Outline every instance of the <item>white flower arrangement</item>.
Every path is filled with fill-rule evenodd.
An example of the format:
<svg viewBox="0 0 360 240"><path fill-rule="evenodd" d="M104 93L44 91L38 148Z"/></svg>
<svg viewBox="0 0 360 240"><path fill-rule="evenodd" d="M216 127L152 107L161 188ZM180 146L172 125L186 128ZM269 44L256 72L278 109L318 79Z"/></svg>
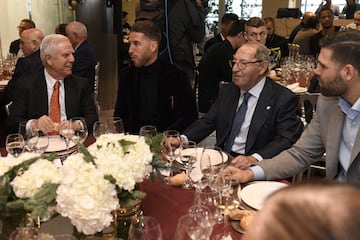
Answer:
<svg viewBox="0 0 360 240"><path fill-rule="evenodd" d="M32 212L32 216L45 216L48 205L56 204L56 211L63 216L69 218L78 231L88 235L94 234L101 231L113 221L113 211L120 207L131 207L133 203L144 197L145 194L135 189L136 183L142 182L145 176L159 172L158 169L165 166L160 159L153 158L152 150L156 152L155 148L151 150L150 144L146 143L145 138L135 135L107 134L99 137L95 143L87 148L79 144L79 153L69 156L61 167L57 168L52 162L56 156L52 155L47 158L43 158L35 154L23 153L17 158L10 157L0 158L0 181L5 187L0 188L0 211L8 207L15 208L23 208ZM15 194L11 194L6 187L11 187ZM162 137L160 136L152 147L158 144ZM153 171L153 165L157 171Z"/></svg>
<svg viewBox="0 0 360 240"><path fill-rule="evenodd" d="M33 198L36 193L40 190L44 183L51 183L58 184L60 180L60 175L58 170L56 166L51 162L47 160L43 159L39 159L31 165L30 165L29 169L22 174L15 177L13 181L10 183L16 196L19 198Z"/></svg>

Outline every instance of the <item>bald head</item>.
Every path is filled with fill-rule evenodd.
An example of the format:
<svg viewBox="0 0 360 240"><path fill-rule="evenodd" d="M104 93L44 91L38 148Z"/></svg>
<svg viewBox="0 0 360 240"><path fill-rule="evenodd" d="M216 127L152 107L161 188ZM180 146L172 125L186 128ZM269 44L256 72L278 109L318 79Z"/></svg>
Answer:
<svg viewBox="0 0 360 240"><path fill-rule="evenodd" d="M30 55L39 49L40 47L41 42L44 37L44 35L42 31L38 29L34 28L29 28L31 29L27 29L21 32L20 37L20 47L22 50L25 56L29 56Z"/></svg>
<svg viewBox="0 0 360 240"><path fill-rule="evenodd" d="M311 17L315 16L316 15L312 12L305 12L303 16L303 18L302 22L305 24L308 22Z"/></svg>

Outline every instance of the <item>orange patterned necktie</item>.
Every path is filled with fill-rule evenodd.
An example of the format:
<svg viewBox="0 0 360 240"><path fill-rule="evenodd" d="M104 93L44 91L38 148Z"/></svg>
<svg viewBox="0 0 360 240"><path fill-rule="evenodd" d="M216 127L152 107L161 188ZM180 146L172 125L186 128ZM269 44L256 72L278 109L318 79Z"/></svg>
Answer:
<svg viewBox="0 0 360 240"><path fill-rule="evenodd" d="M53 122L60 123L61 117L60 108L59 97L59 93L60 81L56 81L56 82L54 85L53 90L50 101L50 118L51 118Z"/></svg>

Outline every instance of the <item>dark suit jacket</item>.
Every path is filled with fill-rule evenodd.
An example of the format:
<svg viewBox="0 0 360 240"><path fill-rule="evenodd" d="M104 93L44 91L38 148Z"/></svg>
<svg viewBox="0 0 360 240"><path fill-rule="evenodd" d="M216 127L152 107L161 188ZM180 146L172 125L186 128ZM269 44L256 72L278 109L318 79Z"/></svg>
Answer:
<svg viewBox="0 0 360 240"><path fill-rule="evenodd" d="M83 41L78 47L75 51L74 58L75 56L75 62L74 60L72 71L73 75L81 76L87 78L90 85L92 89L92 91L94 90L95 72L95 66L97 63L96 55L94 50L90 43L87 41Z"/></svg>
<svg viewBox="0 0 360 240"><path fill-rule="evenodd" d="M198 67L199 73L199 84L198 88L199 90L198 95L199 111L206 113L214 102L217 96L219 88L220 81L231 82L232 78L232 70L229 64L229 60L233 59L234 50L230 42L226 39L212 46L208 51L203 57L200 62Z"/></svg>
<svg viewBox="0 0 360 240"><path fill-rule="evenodd" d="M12 41L10 45L9 52L13 54L17 54L20 48L20 39L19 39Z"/></svg>
<svg viewBox="0 0 360 240"><path fill-rule="evenodd" d="M222 42L223 40L220 34L220 33L218 34L212 38L208 40L205 44L204 49L204 53L207 53L208 49L215 44L218 43Z"/></svg>
<svg viewBox="0 0 360 240"><path fill-rule="evenodd" d="M161 65L159 73L158 95L153 97L158 99L159 117L158 116L159 121L155 125L159 133L167 129L182 131L195 120L197 119L197 111L194 93L189 82L186 77L185 73L181 71L173 65L164 62L155 62ZM140 126L138 113L139 99L139 75L141 75L141 69L130 66L121 70L119 75L118 92L114 115L116 117L121 117L123 121L125 130L127 132L138 134Z"/></svg>
<svg viewBox="0 0 360 240"><path fill-rule="evenodd" d="M32 54L28 56L23 58L19 58L16 64L15 70L11 80L8 84L5 89L5 93L6 97L5 104L6 104L12 101L14 97L16 89L16 84L18 80L19 79L41 71L43 70L43 65L40 58L40 50L37 50Z"/></svg>
<svg viewBox="0 0 360 240"><path fill-rule="evenodd" d="M32 119L36 119L44 115L48 115L48 98L47 87L44 72L39 72L25 77L18 80L17 87L13 102L11 106L9 118L7 122L7 126L8 132L18 132L18 124L22 121ZM98 120L98 117L87 79L75 76L70 76L64 79L65 97L65 107L68 120L73 117L84 117L86 121L89 133L92 129L93 123Z"/></svg>
<svg viewBox="0 0 360 240"><path fill-rule="evenodd" d="M296 110L298 99L296 95L286 88L281 86L269 79L267 79L259 98L249 129L245 151L245 155L250 155L254 153L258 153L264 158L269 158L290 147L300 136L303 129L303 125L296 115ZM231 130L232 123L240 95L240 89L232 83L221 88L217 99L203 119L200 119L191 125L184 133L189 139L198 142L207 136L216 129L217 146L223 148L226 141Z"/></svg>

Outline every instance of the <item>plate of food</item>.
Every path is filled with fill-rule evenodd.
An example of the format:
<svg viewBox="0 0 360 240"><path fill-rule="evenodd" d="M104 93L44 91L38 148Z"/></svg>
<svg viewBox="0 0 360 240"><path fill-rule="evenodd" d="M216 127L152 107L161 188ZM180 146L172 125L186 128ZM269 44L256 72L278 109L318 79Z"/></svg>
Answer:
<svg viewBox="0 0 360 240"><path fill-rule="evenodd" d="M260 210L263 206L264 202L269 195L282 188L288 186L288 184L280 182L274 181L256 181L244 187L238 194L242 194L239 197L246 205L256 210Z"/></svg>

